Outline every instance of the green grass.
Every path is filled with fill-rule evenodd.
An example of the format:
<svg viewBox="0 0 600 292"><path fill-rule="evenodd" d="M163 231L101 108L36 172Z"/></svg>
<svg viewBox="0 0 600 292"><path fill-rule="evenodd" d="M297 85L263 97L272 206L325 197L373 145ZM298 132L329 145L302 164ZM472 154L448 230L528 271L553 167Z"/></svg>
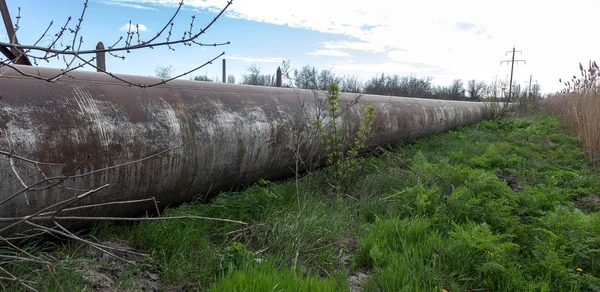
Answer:
<svg viewBox="0 0 600 292"><path fill-rule="evenodd" d="M273 265L265 262L264 264L256 265L252 267L245 267L231 273L225 275L210 288L210 291L224 291L239 292L243 291L254 292L289 291L316 291L331 292L348 290L347 285L342 281L335 279L323 279L313 276L302 277L288 268L278 269Z"/></svg>
<svg viewBox="0 0 600 292"><path fill-rule="evenodd" d="M249 222L246 228L228 223L193 220L142 223L134 225L106 224L98 227L88 235L103 240L115 237L129 241L137 248L149 253L152 257L140 263L141 269L159 274L162 289L178 286L204 291L348 291L347 277L350 270L361 270L371 276L362 286L363 291L582 291L600 291L600 212L581 212L573 206L573 200L600 192L598 173L590 168L576 138L567 135L561 120L555 116L541 115L532 117L483 122L411 142L378 156L368 158L361 176L350 185L345 195L331 196L321 170L301 179L299 197L293 180L276 183L264 181L241 192L222 194L207 204L191 203L166 211L166 216L192 215L225 218ZM84 284L69 268L59 269L52 273L21 264L15 267L15 273L46 282L70 283L77 288ZM61 257L71 263L82 256L81 247L60 247Z"/></svg>

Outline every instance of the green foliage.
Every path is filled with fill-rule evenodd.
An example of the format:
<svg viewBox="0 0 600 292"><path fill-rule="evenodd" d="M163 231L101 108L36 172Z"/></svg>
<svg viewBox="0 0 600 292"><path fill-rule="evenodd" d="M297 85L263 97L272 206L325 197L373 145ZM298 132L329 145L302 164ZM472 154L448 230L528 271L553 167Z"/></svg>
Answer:
<svg viewBox="0 0 600 292"><path fill-rule="evenodd" d="M325 203L320 199L309 199L303 205L301 210L294 208L285 208L278 210L273 210L269 213L269 217L253 227L253 232L250 236L249 241L250 246L256 249L267 249L269 255L276 259L278 263L284 263L302 270L309 270L315 273L319 273L323 271L332 271L339 266L338 256L339 248L337 243L344 234L346 226L351 219L349 207L343 205L338 207Z"/></svg>
<svg viewBox="0 0 600 292"><path fill-rule="evenodd" d="M348 290L348 287L343 282L341 283L335 279L323 279L310 275L302 276L292 270L285 268L278 268L270 263L266 263L250 267L233 272L226 275L212 286L209 291L235 291L239 292L243 291L254 292L289 291L312 291L335 292Z"/></svg>
<svg viewBox="0 0 600 292"><path fill-rule="evenodd" d="M443 135L430 136L405 146L400 154L404 163L404 181L414 181L413 185L393 186L383 200L373 200L360 207L366 222L374 225L364 236L356 260L358 264L372 266L374 274L369 290L438 290L442 287L448 290L532 291L553 289L563 291L596 291L600 288L599 257L598 213L585 214L573 207L572 200L582 196L599 193L598 175L590 170L576 140L566 135L560 120L553 116L537 116L532 118L481 122L474 127L460 128ZM408 260L400 260L381 242L391 241L394 230L401 234L397 223L390 228L381 223L396 220L412 220L415 215L427 218L429 232L439 232L444 244L434 248L439 252L440 264L415 268L420 271L434 270L435 279L424 273L407 276L402 267ZM406 246L396 242L387 246L402 246L404 252ZM382 277L384 269L394 276ZM423 253L431 247L424 244ZM406 279L394 282L395 278Z"/></svg>
<svg viewBox="0 0 600 292"><path fill-rule="evenodd" d="M357 253L356 260L358 265L373 267L373 277L366 287L366 291L399 291L406 290L437 291L441 289L443 282L439 276L441 259L437 252L443 247L442 237L438 231L434 229L430 220L422 217L411 217L402 219L396 218L378 220L367 229L360 242L360 247Z"/></svg>
<svg viewBox="0 0 600 292"><path fill-rule="evenodd" d="M330 120L327 122L317 118L313 120L313 128L317 130L321 137L321 142L324 146L326 154L326 163L329 167L324 170L328 185L335 194L346 193L356 180L360 173L366 161L359 153L365 148L365 142L372 129L372 125L375 118L375 107L371 106L364 107L359 128L354 135L354 140L350 142L348 147L345 147L341 132L342 126L340 123L341 119L342 111L340 110L339 99L340 92L337 84L334 82L329 85L327 97L327 113Z"/></svg>
<svg viewBox="0 0 600 292"><path fill-rule="evenodd" d="M241 267L242 265L252 261L252 260L256 260L260 261L260 259L254 259L254 253L247 250L246 246L240 242L234 241L228 246L223 249L222 253L219 254L219 270L221 271L228 272L233 271Z"/></svg>
<svg viewBox="0 0 600 292"><path fill-rule="evenodd" d="M173 220L164 222L142 222L134 230L133 239L137 247L150 251L151 255L164 283L171 284L186 282L195 282L201 285L206 285L215 280L223 270L232 270L238 267L251 254L238 242L230 242L230 237L226 235L232 232L237 233L241 227L228 223L200 220ZM210 204L188 204L167 211L165 216L200 216L218 218L224 218L248 222L261 221L265 219L271 210L292 201L295 189L293 184L275 185L262 180L262 185L271 186L267 188L258 185L250 188L241 193L224 194L218 197Z"/></svg>

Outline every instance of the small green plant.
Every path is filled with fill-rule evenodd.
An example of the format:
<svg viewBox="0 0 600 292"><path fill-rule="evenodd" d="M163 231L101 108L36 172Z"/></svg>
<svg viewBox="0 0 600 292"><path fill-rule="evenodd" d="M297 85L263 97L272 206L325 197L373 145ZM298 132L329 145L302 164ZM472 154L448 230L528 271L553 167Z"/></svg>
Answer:
<svg viewBox="0 0 600 292"><path fill-rule="evenodd" d="M360 156L360 152L365 148L365 142L372 129L373 122L375 118L375 107L369 105L364 108L359 128L355 134L354 139L346 148L340 132L342 127L340 122L341 118L341 113L339 101L340 92L337 84L334 82L330 84L327 95L327 112L330 119L327 124L322 120L317 118L313 120L313 126L321 136L321 142L324 146L326 154L326 164L330 167L325 170L328 185L332 190L334 194L345 193L348 189L356 180L365 163L365 159Z"/></svg>
<svg viewBox="0 0 600 292"><path fill-rule="evenodd" d="M227 272L235 270L239 268L244 264L250 263L251 261L255 260L254 255L251 251L248 251L245 245L239 242L235 241L225 248L219 255L219 270L223 272Z"/></svg>

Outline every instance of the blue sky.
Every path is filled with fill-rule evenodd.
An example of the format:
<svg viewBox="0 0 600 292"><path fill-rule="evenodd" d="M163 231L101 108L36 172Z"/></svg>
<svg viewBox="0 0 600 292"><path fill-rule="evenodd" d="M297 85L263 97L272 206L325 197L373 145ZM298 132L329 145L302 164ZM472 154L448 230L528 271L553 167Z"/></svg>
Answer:
<svg viewBox="0 0 600 292"><path fill-rule="evenodd" d="M107 57L107 69L112 72L139 75L153 75L155 67L173 65L174 74L185 72L225 51L229 74L235 75L238 80L249 66L258 65L264 73L273 73L282 60L290 60L292 67L299 68L307 64L323 69L330 69L339 75L356 75L364 80L381 73L405 75L430 76L436 84L447 84L456 78L490 81L495 78L507 79L511 68L499 62L510 58L504 54L515 46L524 53L516 58L525 59L528 63L515 66L515 81L525 83L531 74L546 93L563 88L557 81L578 73L578 62L586 63L590 60L600 60L600 42L596 36L597 16L600 12L600 2L577 0L567 2L506 0L502 1L459 0L452 1L438 0L404 1L376 0L367 1L319 0L235 0L227 12L199 41L208 43L232 41L230 45L221 47L185 47L177 44L174 52L164 48L146 49L134 51L123 60ZM143 40L155 35L173 14L179 0L89 0L89 6L82 25L83 49L93 49L99 40L107 46L126 34L121 29L130 21L146 28L140 33ZM22 44L34 43L50 22L55 20L49 35L41 44L49 44L53 35L68 17L79 18L84 0L6 0L14 20L19 6L21 10L20 28L17 34ZM199 28L210 21L219 9L226 5L226 0L185 0L183 10L175 21L173 32L179 38L189 27L191 16L196 15L195 28ZM220 76L222 63L218 61L198 71L194 75ZM43 66L60 67L65 64L54 60ZM7 41L5 31L0 29L0 41Z"/></svg>

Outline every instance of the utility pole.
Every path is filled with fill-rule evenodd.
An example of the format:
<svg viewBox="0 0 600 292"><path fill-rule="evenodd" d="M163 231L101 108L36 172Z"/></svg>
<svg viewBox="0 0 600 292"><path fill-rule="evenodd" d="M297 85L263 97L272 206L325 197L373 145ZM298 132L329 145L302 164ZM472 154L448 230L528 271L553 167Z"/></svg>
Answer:
<svg viewBox="0 0 600 292"><path fill-rule="evenodd" d="M282 71L280 67L278 67L276 73L276 87L282 87Z"/></svg>
<svg viewBox="0 0 600 292"><path fill-rule="evenodd" d="M105 72L106 70L105 52L97 52L96 55L96 62L97 72ZM102 42L98 42L97 47L96 45L96 50L100 51L105 49L105 48Z"/></svg>
<svg viewBox="0 0 600 292"><path fill-rule="evenodd" d="M527 98L528 97L529 99L531 92L532 76L533 75L530 75L529 86Z"/></svg>
<svg viewBox="0 0 600 292"><path fill-rule="evenodd" d="M226 59L223 59L222 62L222 83L226 83L227 82L226 75Z"/></svg>
<svg viewBox="0 0 600 292"><path fill-rule="evenodd" d="M518 52L522 54L522 51L518 50L515 50L515 49L514 45L512 51L507 51L505 55L506 55L512 52L512 59L510 60L504 60L500 62L500 64L505 63L511 63L511 70L509 88L509 94L508 98L510 102L512 99L512 83L513 77L514 63L517 62L522 62L526 63L526 61L524 60L515 60L515 52Z"/></svg>

